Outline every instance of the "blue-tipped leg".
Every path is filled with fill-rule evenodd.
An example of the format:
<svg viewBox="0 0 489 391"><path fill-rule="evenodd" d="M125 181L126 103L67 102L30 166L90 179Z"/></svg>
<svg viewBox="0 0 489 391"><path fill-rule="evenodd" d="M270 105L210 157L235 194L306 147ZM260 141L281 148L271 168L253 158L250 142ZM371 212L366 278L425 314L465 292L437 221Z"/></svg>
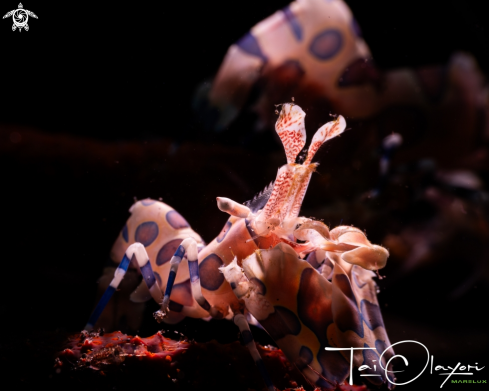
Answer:
<svg viewBox="0 0 489 391"><path fill-rule="evenodd" d="M107 305L113 294L117 289L123 278L128 268L131 261L138 266L151 295L157 303L161 303L163 299L163 296L155 275L152 269L150 260L143 244L137 242L129 246L121 262L115 272L114 277L91 315L89 320L84 330L91 330L94 326L101 315L104 309Z"/></svg>
<svg viewBox="0 0 489 391"><path fill-rule="evenodd" d="M128 268L130 263L130 259L125 254L121 262L114 273L114 277L110 284L107 288L102 297L99 301L96 307L92 313L84 329L88 331L92 330L93 328L113 294L117 289Z"/></svg>

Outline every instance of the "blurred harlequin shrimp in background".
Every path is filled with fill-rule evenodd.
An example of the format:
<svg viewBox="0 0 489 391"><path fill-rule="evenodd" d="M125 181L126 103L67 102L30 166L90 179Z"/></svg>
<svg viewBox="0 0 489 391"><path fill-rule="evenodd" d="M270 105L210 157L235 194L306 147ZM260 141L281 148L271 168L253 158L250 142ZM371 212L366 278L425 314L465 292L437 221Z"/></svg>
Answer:
<svg viewBox="0 0 489 391"><path fill-rule="evenodd" d="M473 150L479 147L477 139L489 140L489 90L475 59L466 53L454 53L446 64L429 64L415 68L379 69L375 64L368 45L361 33L359 26L346 3L341 0L297 0L257 24L239 40L230 46L216 75L211 83L203 83L197 91L194 101L194 107L201 128L218 131L224 130L242 113L256 119L255 131L272 128L274 120L269 109L274 103L295 98L308 108L309 119L316 122L321 114L315 107L328 108L343 115L351 121L374 120L373 129L380 133L379 141L393 131L401 134L405 141L399 156L406 160L423 154L443 159L448 155L453 163L454 152L453 144L457 143L456 156L475 160ZM480 156L475 164L483 165L488 163ZM444 128L443 137L439 137L440 128Z"/></svg>
<svg viewBox="0 0 489 391"><path fill-rule="evenodd" d="M344 132L346 123L342 115L320 127L314 136L306 154L299 155L306 143L305 113L298 105L283 103L275 128L285 148L287 163L279 169L275 181L244 206L224 197L217 197L218 208L231 216L220 233L208 246L180 214L164 203L148 199L139 201L130 208L131 216L122 230L112 250L112 261L120 262L116 269L107 269L104 277L107 288L86 325L86 330L102 326L109 320L111 314L104 310L130 266L142 274L142 281L129 298L134 302L143 302L152 298L161 306L153 315L158 322L175 323L186 317L234 320L269 390L275 390L256 347L247 322L262 326L279 345L289 361L297 366L310 384L326 389L333 389L347 378L350 372L350 354L326 351L327 347L363 348L355 352L351 365L357 367L382 361L383 368L393 355L377 301L373 270L384 268L389 253L385 248L370 243L362 231L351 226L340 226L331 230L322 222L298 215L311 177L318 167L312 160L320 146ZM388 381L384 374L368 380L379 385ZM126 310L124 315L131 317L131 310Z"/></svg>
<svg viewBox="0 0 489 391"><path fill-rule="evenodd" d="M261 78L266 79L262 94L254 106L263 120L271 120L268 108L274 103L290 96L300 97L301 101L308 98L297 90L307 89L309 94L314 91L334 103L334 110L346 116L350 116L360 111L366 115L374 109L366 105L375 104L375 86L371 84L359 86L369 74L375 79L376 75L370 59L371 55L368 46L363 39L358 25L347 5L342 0L298 0L259 23L237 42L230 47L208 94L209 103L221 113L216 126L219 130L228 125L236 116L245 103L254 84Z"/></svg>

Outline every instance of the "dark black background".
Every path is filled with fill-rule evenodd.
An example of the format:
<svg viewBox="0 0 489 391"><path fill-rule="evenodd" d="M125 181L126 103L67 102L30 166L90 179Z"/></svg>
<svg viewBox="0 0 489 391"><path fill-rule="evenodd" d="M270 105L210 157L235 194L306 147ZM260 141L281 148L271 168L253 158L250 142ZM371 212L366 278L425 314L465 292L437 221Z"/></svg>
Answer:
<svg viewBox="0 0 489 391"><path fill-rule="evenodd" d="M12 32L10 19L0 21L1 63L0 125L6 127L24 127L48 134L101 140L110 143L132 140L142 144L163 138L173 139L185 129L186 140L215 145L220 143L220 135L201 132L198 119L192 121L191 98L197 84L215 74L229 46L258 22L286 5L287 1L249 1L243 2L149 2L125 3L23 2L24 7L36 13L39 19L29 19L30 31ZM1 239L3 268L1 294L1 320L4 340L1 344L3 370L10 368L6 362L26 359L14 350L33 352L25 347L40 332L52 333L73 332L81 329L93 305L97 278L115 237L127 217L127 210L134 196L140 198L161 196L192 220L184 211L198 193L188 196L193 186L183 179L180 185L165 183L160 179L144 188L130 189L132 169L128 164L121 167L115 179L96 173L97 164L80 163L79 171L87 174L74 178L62 161L41 158L35 161L9 155L1 157L0 167ZM348 1L379 67L385 69L447 62L452 52L459 50L471 52L485 73L489 74L489 42L487 18L481 1L429 1ZM452 345L470 359L471 348L463 345L462 339L447 341L447 351ZM15 381L33 386L32 378L24 369L12 375ZM220 230L220 223L198 230L208 241ZM201 194L203 207L214 208L214 194ZM2 15L17 6L17 2L2 2ZM466 304L470 310L483 310L474 302ZM251 192L259 191L266 182L261 180ZM47 374L51 368L47 363L40 373ZM453 322L463 322L457 314L453 314ZM403 332L408 337L410 324ZM174 199L164 198L172 192ZM427 315L427 323L435 320Z"/></svg>
<svg viewBox="0 0 489 391"><path fill-rule="evenodd" d="M2 96L0 122L31 125L48 132L60 132L95 137L108 140L116 138L142 138L148 135L173 136L190 110L190 98L197 84L215 74L228 47L258 22L286 5L287 1L250 1L243 2L203 1L161 3L147 1L130 5L97 3L33 2L23 4L40 18L30 20L31 32L12 32L10 20L3 20L0 26L2 47ZM377 64L384 69L446 62L453 51L464 50L474 53L483 69L489 69L489 38L482 3L475 1L375 1L348 1L350 6L361 27ZM175 126L163 126L162 120L171 111ZM17 4L3 5L7 11Z"/></svg>

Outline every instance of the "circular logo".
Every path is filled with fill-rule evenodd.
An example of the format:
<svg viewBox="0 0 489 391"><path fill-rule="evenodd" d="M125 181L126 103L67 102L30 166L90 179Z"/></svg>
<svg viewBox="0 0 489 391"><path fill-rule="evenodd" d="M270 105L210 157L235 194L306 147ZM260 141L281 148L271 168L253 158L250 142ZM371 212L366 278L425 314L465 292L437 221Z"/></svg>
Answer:
<svg viewBox="0 0 489 391"><path fill-rule="evenodd" d="M24 27L27 23L28 19L28 15L25 9L18 9L14 11L13 16L13 21L16 26L20 28Z"/></svg>
<svg viewBox="0 0 489 391"><path fill-rule="evenodd" d="M3 19L12 16L13 23L12 28L12 32L18 29L19 33L23 29L28 32L29 28L27 23L30 16L37 19L38 18L32 11L24 9L22 3L19 3L18 8L7 13L3 17Z"/></svg>

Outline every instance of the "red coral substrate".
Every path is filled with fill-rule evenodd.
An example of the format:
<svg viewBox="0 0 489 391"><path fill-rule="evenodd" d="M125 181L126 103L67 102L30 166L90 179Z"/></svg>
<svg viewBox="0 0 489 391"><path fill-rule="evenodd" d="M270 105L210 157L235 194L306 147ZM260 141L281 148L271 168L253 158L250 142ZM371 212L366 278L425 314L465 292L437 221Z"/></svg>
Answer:
<svg viewBox="0 0 489 391"><path fill-rule="evenodd" d="M77 383L88 386L96 384L98 389L103 389L105 384L119 390L156 386L160 389L171 390L203 389L222 390L262 390L266 387L247 349L238 342L227 344L220 344L215 341L204 343L189 342L185 340L177 341L165 337L159 332L147 338L134 337L118 332L103 334L83 332L70 337L64 350L57 357L55 367L57 372L69 372ZM272 378L274 385L281 390L312 390L300 372L288 362L281 350L272 346L262 346L257 344L258 349ZM353 386L343 384L337 386L336 391L367 391L366 386Z"/></svg>

